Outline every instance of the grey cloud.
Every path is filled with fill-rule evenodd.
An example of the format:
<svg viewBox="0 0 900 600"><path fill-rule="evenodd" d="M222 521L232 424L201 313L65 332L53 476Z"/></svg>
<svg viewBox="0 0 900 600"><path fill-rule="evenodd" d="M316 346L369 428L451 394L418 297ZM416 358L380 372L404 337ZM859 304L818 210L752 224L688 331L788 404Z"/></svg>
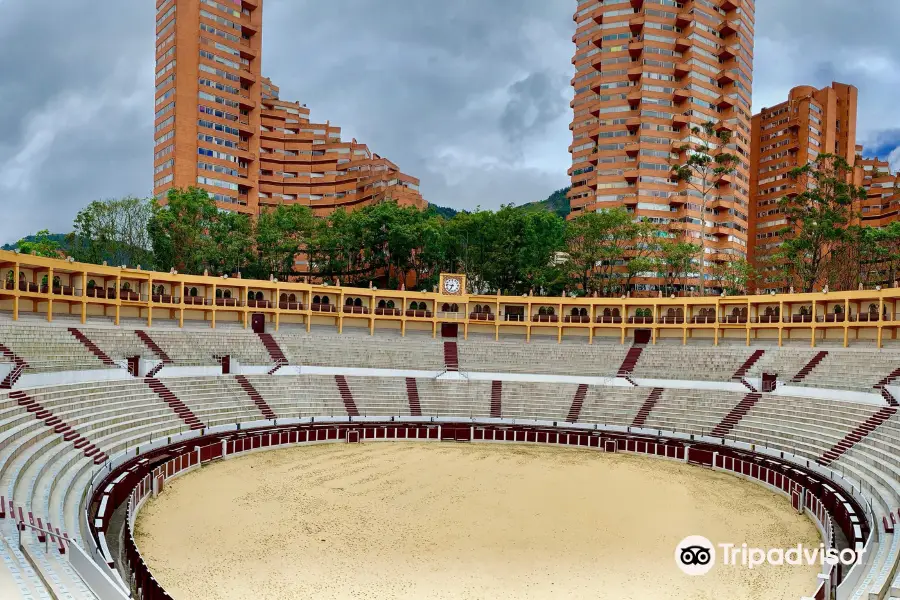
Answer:
<svg viewBox="0 0 900 600"><path fill-rule="evenodd" d="M264 72L281 86L283 98L308 103L314 120L329 120L422 180L422 192L429 201L462 209L537 200L568 183L569 109L574 0L454 0L446 3L415 0L265 0ZM0 200L6 217L0 222L0 243L45 227L64 232L79 208L100 197L148 194L152 183L154 3L129 0L0 0L0 158ZM794 84L827 85L834 78L860 87L860 142L869 143L900 127L894 99L900 84L900 48L892 43L900 22L900 6L893 0L757 0L754 106L779 103Z"/></svg>
<svg viewBox="0 0 900 600"><path fill-rule="evenodd" d="M519 143L528 136L542 134L548 125L568 109L565 98L560 91L566 81L545 72L531 74L510 86L508 91L510 98L500 118L500 127L511 143Z"/></svg>

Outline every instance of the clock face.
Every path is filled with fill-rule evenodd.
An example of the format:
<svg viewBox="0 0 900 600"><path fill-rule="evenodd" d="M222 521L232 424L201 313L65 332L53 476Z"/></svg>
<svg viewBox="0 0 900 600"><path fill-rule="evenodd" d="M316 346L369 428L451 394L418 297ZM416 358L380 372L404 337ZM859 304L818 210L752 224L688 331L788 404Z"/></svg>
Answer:
<svg viewBox="0 0 900 600"><path fill-rule="evenodd" d="M447 293L452 294L456 294L460 292L461 286L460 280L457 278L446 278L444 281L444 289Z"/></svg>

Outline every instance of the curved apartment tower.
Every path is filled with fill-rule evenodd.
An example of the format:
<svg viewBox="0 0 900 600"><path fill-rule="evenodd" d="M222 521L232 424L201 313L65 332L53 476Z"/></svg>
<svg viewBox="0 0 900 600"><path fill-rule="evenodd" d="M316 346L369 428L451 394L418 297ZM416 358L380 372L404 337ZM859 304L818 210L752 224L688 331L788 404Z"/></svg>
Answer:
<svg viewBox="0 0 900 600"><path fill-rule="evenodd" d="M740 158L737 172L723 181L708 204L706 216L707 264L747 256L750 190L751 100L753 49L754 4L752 0L579 0L576 13L574 97L573 131L570 203L572 216L622 205L639 217L667 226L671 236L698 244L701 230L699 194L688 185L671 180L671 166L687 160L682 147L694 139L691 129L710 121L733 135L727 150ZM655 281L645 281L646 290L653 290Z"/></svg>
<svg viewBox="0 0 900 600"><path fill-rule="evenodd" d="M260 143L259 206L263 208L283 203L298 203L310 206L316 215L323 216L338 208L352 209L386 200L393 200L402 206L414 206L423 210L427 206L418 191L419 180L401 173L395 164L371 152L366 145L355 141L342 141L340 128L330 125L310 122L310 110L299 103L285 102L278 99L278 89L269 82L269 97L262 101Z"/></svg>
<svg viewBox="0 0 900 600"><path fill-rule="evenodd" d="M754 167L751 179L753 207L751 238L752 242L752 260L760 275L759 286L767 291L784 289L787 284L781 280L778 266L770 259L782 242L781 232L787 223L779 207L780 199L799 193L804 183L791 180L790 170L806 165L821 153L837 154L854 167L857 153L856 132L858 91L855 86L834 82L830 86L819 89L809 86L797 86L791 90L786 101L772 107L763 108L753 119L752 163Z"/></svg>
<svg viewBox="0 0 900 600"><path fill-rule="evenodd" d="M154 175L154 195L162 200L169 189L195 186L207 190L220 208L254 215L266 207L293 201L311 206L318 215L339 207L354 208L388 199L424 208L426 204L418 191L418 180L400 173L396 165L371 153L363 143L341 141L338 127L310 124L308 110L296 103L280 102L278 88L261 75L263 0L158 0L156 30L156 99Z"/></svg>

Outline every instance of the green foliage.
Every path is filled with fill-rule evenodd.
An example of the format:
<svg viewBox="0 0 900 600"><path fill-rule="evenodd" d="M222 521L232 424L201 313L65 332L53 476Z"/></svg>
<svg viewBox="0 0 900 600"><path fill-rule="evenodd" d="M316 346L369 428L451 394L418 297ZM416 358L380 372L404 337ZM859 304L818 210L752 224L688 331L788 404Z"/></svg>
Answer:
<svg viewBox="0 0 900 600"><path fill-rule="evenodd" d="M718 209L708 209L709 203L720 195L718 191L723 179L735 173L738 162L738 156L727 152L727 146L730 142L731 134L727 130L717 131L715 123L707 122L701 127L692 128L693 138L698 140L682 147L681 151L687 155L687 159L683 163L674 165L672 169L673 178L685 184L694 191L700 203L700 232L697 259L699 270L700 293L703 294L706 282L705 270L706 256L706 223L710 216L718 214Z"/></svg>
<svg viewBox="0 0 900 600"><path fill-rule="evenodd" d="M70 255L77 261L99 264L104 261L116 265L141 265L146 268L153 266L153 255L150 238L148 234L148 224L153 211L150 201L131 197L93 202L77 214L74 224L74 231L67 236Z"/></svg>
<svg viewBox="0 0 900 600"><path fill-rule="evenodd" d="M692 268L699 251L699 246L691 243L665 240L660 243L658 264L659 274L665 283L666 291L674 294L675 285L684 285L686 280L692 272Z"/></svg>
<svg viewBox="0 0 900 600"><path fill-rule="evenodd" d="M787 222L786 226L779 232L784 238L780 248L772 258L781 269L785 279L805 292L809 292L835 275L834 269L829 269L835 259L840 260L840 253L850 235L848 228L854 215L853 204L866 198L865 188L851 184L852 168L842 157L830 154L820 154L814 162L792 170L789 175L804 191L794 197L784 197L779 202L779 207Z"/></svg>
<svg viewBox="0 0 900 600"><path fill-rule="evenodd" d="M756 272L752 265L744 259L737 259L728 261L716 263L712 270L712 274L715 280L719 282L724 292L729 295L738 295L747 293L747 286L749 281L756 277Z"/></svg>
<svg viewBox="0 0 900 600"><path fill-rule="evenodd" d="M157 267L166 270L173 267L181 273L198 274L203 272L208 257L215 251L210 234L219 215L215 203L204 190L196 188L185 190L173 189L169 191L165 206L154 200L152 204L152 214L148 224L148 230L156 260Z"/></svg>
<svg viewBox="0 0 900 600"><path fill-rule="evenodd" d="M68 250L68 246L67 235L65 234L55 233L57 234L49 234L44 236L48 241L55 242L59 245L59 249L64 252ZM0 250L12 251L18 248L20 243L27 242L34 242L38 239L36 235L28 235L15 243L0 245Z"/></svg>
<svg viewBox="0 0 900 600"><path fill-rule="evenodd" d="M293 270L296 256L306 251L315 229L315 219L310 208L300 205L279 205L275 209L262 212L256 220L252 241L247 243L247 249L250 253L255 247L255 254L252 258L251 265L247 270L250 277L267 279L270 274L285 279Z"/></svg>
<svg viewBox="0 0 900 600"><path fill-rule="evenodd" d="M546 211L554 213L563 218L567 217L570 213L570 203L567 194L571 188L567 187L562 189L554 191L548 198L542 201L529 203L522 205L521 209L527 211Z"/></svg>
<svg viewBox="0 0 900 600"><path fill-rule="evenodd" d="M19 240L16 245L17 249L22 253L51 258L56 258L61 256L61 244L48 232L50 231L45 229L39 231L33 236Z"/></svg>
<svg viewBox="0 0 900 600"><path fill-rule="evenodd" d="M621 270L621 262L633 247L636 236L638 224L634 223L628 212L620 207L605 211L586 213L569 222L566 232L566 241L569 258L567 265L571 277L580 284L582 290L589 295L594 292L611 293L615 287L615 281Z"/></svg>

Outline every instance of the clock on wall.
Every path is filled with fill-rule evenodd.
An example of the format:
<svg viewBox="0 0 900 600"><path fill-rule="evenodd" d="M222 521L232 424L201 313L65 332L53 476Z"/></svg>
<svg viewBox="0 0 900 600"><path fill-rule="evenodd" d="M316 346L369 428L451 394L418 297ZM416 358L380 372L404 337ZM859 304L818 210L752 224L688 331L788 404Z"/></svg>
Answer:
<svg viewBox="0 0 900 600"><path fill-rule="evenodd" d="M441 274L440 283L440 293L446 295L452 295L456 296L464 294L465 290L465 275L455 274Z"/></svg>

